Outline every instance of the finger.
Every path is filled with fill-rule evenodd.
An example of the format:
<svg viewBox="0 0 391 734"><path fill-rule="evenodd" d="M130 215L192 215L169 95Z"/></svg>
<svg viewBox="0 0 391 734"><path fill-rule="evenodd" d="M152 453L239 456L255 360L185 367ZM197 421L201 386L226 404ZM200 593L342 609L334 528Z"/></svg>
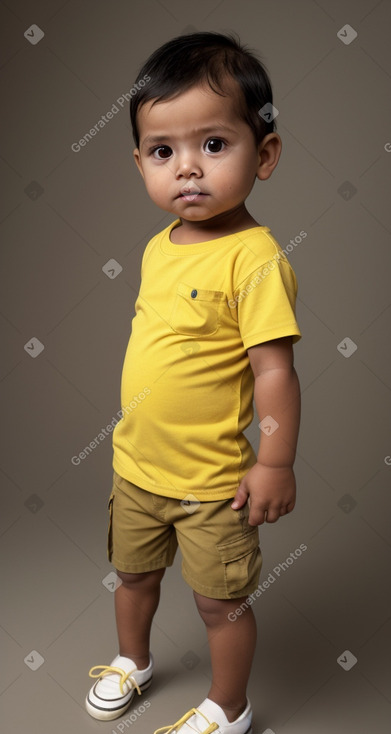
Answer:
<svg viewBox="0 0 391 734"><path fill-rule="evenodd" d="M249 494L247 490L241 485L240 485L235 495L233 503L231 504L231 508L237 510L235 509L240 509L242 506L246 504Z"/></svg>
<svg viewBox="0 0 391 734"><path fill-rule="evenodd" d="M249 526L258 526L262 524L267 521L267 510L258 507L257 509L250 510L248 521Z"/></svg>
<svg viewBox="0 0 391 734"><path fill-rule="evenodd" d="M280 510L270 509L267 512L266 522L270 523L274 523L275 522L279 519L280 515Z"/></svg>
<svg viewBox="0 0 391 734"><path fill-rule="evenodd" d="M253 518L250 514L248 521L249 526L253 527L258 526L263 524L265 520L264 516L261 516L255 517L255 512Z"/></svg>

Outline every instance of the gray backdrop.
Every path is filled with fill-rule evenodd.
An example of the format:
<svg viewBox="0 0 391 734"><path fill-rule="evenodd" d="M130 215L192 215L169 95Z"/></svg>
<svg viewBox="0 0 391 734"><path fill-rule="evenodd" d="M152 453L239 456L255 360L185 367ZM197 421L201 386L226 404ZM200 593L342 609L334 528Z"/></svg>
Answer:
<svg viewBox="0 0 391 734"><path fill-rule="evenodd" d="M206 697L211 675L205 631L190 590L180 576L180 554L164 579L161 601L151 635L156 664L155 684L120 721L105 724L94 721L84 712L84 697L91 683L87 672L92 665L109 663L117 651L113 606L113 570L106 558L107 501L112 481L110 434L83 459L78 455L116 416L120 406L120 376L139 284L141 255L149 239L174 219L150 202L132 159L128 104L120 106L146 56L170 37L193 30L237 31L242 41L260 53L272 76L283 155L271 181L256 184L247 204L259 223L268 225L284 249L293 241L289 257L299 280L297 315L304 336L295 349L295 363L301 382L303 413L296 468L299 501L293 514L259 530L264 561L261 583L270 579L253 605L260 632L249 692L254 712L254 734L388 734L390 718L390 476L391 472L389 340L390 292L390 75L390 2L386 0L311 0L266 2L251 0L144 1L9 0L0 4L2 32L0 79L4 129L1 160L4 189L1 207L2 262L1 317L3 352L0 389L3 402L1 535L2 579L0 706L7 731L37 733L137 731L147 734L175 720ZM71 148L111 109L113 114L85 146ZM256 448L260 432L255 419L248 434Z"/></svg>

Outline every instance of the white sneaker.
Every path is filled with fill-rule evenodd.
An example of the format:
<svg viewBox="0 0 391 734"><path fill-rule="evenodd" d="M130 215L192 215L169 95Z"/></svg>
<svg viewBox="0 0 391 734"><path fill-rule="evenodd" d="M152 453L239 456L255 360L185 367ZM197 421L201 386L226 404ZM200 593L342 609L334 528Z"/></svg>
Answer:
<svg viewBox="0 0 391 734"><path fill-rule="evenodd" d="M110 665L102 665L94 666L89 672L90 677L98 679L87 695L85 702L87 712L96 719L107 721L120 717L129 707L134 697L136 690L139 695L151 686L153 669L153 658L151 654L148 668L139 671L132 659L118 655Z"/></svg>
<svg viewBox="0 0 391 734"><path fill-rule="evenodd" d="M173 725L162 727L156 730L153 734L195 734L211 734L216 731L216 734L251 734L252 712L250 703L248 699L246 708L242 714L233 722L229 722L224 712L219 705L207 698L197 707L190 710Z"/></svg>

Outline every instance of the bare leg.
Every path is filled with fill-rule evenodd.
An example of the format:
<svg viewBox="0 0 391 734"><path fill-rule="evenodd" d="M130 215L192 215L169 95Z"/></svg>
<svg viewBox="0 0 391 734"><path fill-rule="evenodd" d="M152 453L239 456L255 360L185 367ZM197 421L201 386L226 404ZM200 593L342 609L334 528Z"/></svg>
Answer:
<svg viewBox="0 0 391 734"><path fill-rule="evenodd" d="M236 617L235 621L230 621L228 615L233 612L245 601L246 597L230 600L217 600L206 597L194 592L197 608L206 626L210 651L213 677L208 697L223 709L229 721L234 721L245 709L247 702L246 691L256 644L256 622L251 607L247 606L241 615Z"/></svg>
<svg viewBox="0 0 391 734"><path fill-rule="evenodd" d="M165 572L165 568L146 573L131 574L117 571L118 576L122 582L115 591L115 606L117 629L119 644L119 655L133 659L139 670L145 669L149 664L149 648L151 624L159 602L160 594L160 582Z"/></svg>

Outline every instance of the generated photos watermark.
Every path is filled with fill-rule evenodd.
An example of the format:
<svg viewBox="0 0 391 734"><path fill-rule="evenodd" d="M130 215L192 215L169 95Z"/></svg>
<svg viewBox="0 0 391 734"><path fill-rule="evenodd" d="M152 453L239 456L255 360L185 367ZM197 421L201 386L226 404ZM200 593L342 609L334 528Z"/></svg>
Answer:
<svg viewBox="0 0 391 734"><path fill-rule="evenodd" d="M257 271L249 283L233 298L228 300L228 305L232 308L236 308L238 303L244 300L245 297L275 269L281 259L284 259L286 255L293 251L294 247L296 247L306 238L308 233L303 230L293 239L291 239L288 245L284 249L280 250L267 262Z"/></svg>
<svg viewBox="0 0 391 734"><path fill-rule="evenodd" d="M76 142L71 145L71 150L76 153L80 152L82 148L86 146L90 142L92 138L96 136L114 117L135 94L151 80L150 75L144 75L143 79L139 80L136 84L133 85L129 92L125 92L117 98L116 102L112 106L90 129L89 131Z"/></svg>
<svg viewBox="0 0 391 734"><path fill-rule="evenodd" d="M78 466L89 455L97 448L114 429L117 424L123 417L125 413L128 414L132 413L145 398L151 393L151 389L148 387L144 387L136 397L135 395L129 404L119 410L116 415L112 419L88 445L76 455L71 458L71 462L74 466Z"/></svg>
<svg viewBox="0 0 391 734"><path fill-rule="evenodd" d="M138 708L133 710L127 717L119 722L113 730L112 728L112 734L122 734L128 730L130 726L137 722L142 715L151 705L151 703L149 700L145 700Z"/></svg>
<svg viewBox="0 0 391 734"><path fill-rule="evenodd" d="M302 543L295 551L291 552L288 558L274 567L272 572L270 572L266 580L259 584L256 590L246 598L246 600L232 612L228 613L228 619L233 622L245 612L247 608L251 606L281 575L283 572L287 571L294 562L307 550L308 546Z"/></svg>

